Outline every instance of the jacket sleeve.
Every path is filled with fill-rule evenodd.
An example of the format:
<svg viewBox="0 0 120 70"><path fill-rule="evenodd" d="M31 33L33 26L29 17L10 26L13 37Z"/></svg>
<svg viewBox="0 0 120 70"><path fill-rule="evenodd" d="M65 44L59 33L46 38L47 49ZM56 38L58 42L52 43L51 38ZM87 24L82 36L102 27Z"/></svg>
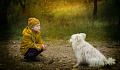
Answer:
<svg viewBox="0 0 120 70"><path fill-rule="evenodd" d="M42 39L40 35L39 42L37 43L41 44L45 44L44 43Z"/></svg>
<svg viewBox="0 0 120 70"><path fill-rule="evenodd" d="M31 36L27 36L23 35L22 42L22 46L25 48L34 48L38 50L41 50L42 48L42 46L38 49L35 45L33 40L32 40ZM36 45L38 46L37 43Z"/></svg>
<svg viewBox="0 0 120 70"><path fill-rule="evenodd" d="M38 44L36 44L38 48L39 47L41 48L40 51L42 48L42 44L44 44L43 40L42 40L41 36L40 36Z"/></svg>

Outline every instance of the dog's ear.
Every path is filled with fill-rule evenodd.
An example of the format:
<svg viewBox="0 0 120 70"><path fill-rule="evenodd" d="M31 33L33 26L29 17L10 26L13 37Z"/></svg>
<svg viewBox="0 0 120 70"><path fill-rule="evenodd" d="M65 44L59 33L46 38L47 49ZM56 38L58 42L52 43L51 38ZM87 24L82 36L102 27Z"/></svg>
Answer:
<svg viewBox="0 0 120 70"><path fill-rule="evenodd" d="M80 36L78 34L75 39L78 41L80 40Z"/></svg>
<svg viewBox="0 0 120 70"><path fill-rule="evenodd" d="M84 33L79 33L83 36L84 40L86 38L86 34Z"/></svg>

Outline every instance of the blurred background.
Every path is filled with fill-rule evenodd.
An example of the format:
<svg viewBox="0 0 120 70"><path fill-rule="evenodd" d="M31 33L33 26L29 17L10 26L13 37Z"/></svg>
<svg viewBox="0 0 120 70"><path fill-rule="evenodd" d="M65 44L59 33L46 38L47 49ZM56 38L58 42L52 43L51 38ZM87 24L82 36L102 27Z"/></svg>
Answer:
<svg viewBox="0 0 120 70"><path fill-rule="evenodd" d="M114 41L119 42L120 40L120 0L0 0L0 32L0 37L5 39L9 37L11 37L14 39L21 40L22 34L23 29L27 26L27 21L29 17L34 17L40 20L41 24L41 26L42 38L45 40L58 40L62 39L65 40L69 40L71 35L76 33L80 33L82 32L87 34L87 40L90 41Z"/></svg>

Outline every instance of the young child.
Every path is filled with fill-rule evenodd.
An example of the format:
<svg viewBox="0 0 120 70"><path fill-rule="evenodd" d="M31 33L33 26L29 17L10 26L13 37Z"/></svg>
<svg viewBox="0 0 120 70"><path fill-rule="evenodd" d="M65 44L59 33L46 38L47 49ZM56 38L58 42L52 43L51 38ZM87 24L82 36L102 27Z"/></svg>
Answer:
<svg viewBox="0 0 120 70"><path fill-rule="evenodd" d="M37 56L37 55L46 50L46 45L44 45L43 39L42 41L40 34L41 36L40 27L40 21L38 19L34 18L29 18L28 21L28 26L24 29L22 35L23 33L22 41L20 46L20 50L21 52L24 56L24 60L25 62L36 61L41 61L35 57Z"/></svg>

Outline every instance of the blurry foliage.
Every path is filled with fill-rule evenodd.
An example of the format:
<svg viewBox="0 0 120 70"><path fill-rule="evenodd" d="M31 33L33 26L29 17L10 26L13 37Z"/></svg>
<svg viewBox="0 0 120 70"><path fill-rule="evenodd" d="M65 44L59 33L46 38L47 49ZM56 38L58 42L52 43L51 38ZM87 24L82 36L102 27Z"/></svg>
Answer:
<svg viewBox="0 0 120 70"><path fill-rule="evenodd" d="M103 21L104 22L105 21L109 24L106 28L106 30L108 37L114 40L115 40L119 41L120 39L120 35L119 37L120 34L118 26L120 25L118 23L120 15L119 14L120 10L120 6L118 6L116 2L118 0L108 0L110 1L106 1L108 2L104 4L104 2L101 7L98 11L99 14L98 15L99 21Z"/></svg>
<svg viewBox="0 0 120 70"><path fill-rule="evenodd" d="M30 17L34 17L38 18L41 22L41 28L42 36L44 39L49 38L62 39L66 39L68 40L72 34L77 33L83 32L87 34L88 35L88 39L86 40L96 40L111 40L111 35L112 37L115 31L116 25L118 21L116 13L120 13L119 12L115 10L118 10L114 2L113 4L113 1L115 0L110 0L106 2L106 0L98 0L98 11L97 16L98 14L98 20L94 23L97 23L93 25L91 21L92 17L93 9L93 1L95 0L30 0L26 0L25 5L25 10L23 13L19 0L12 0L12 1L8 10L8 19L9 23L12 28L10 31L13 32L18 35L22 36L22 31L27 25L27 19ZM109 25L113 25L113 30L110 30L111 26ZM23 2L24 4L24 0L20 0ZM115 24L115 28L114 26Z"/></svg>

